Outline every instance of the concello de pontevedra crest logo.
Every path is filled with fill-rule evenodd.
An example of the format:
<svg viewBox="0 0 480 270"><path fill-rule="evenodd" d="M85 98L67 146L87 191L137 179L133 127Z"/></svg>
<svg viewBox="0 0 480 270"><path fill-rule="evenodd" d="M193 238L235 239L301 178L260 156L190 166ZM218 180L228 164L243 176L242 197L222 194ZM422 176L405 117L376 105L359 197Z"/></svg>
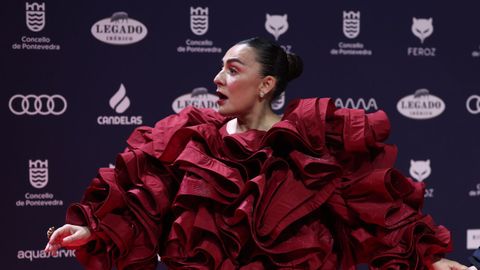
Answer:
<svg viewBox="0 0 480 270"><path fill-rule="evenodd" d="M26 24L29 30L33 31L34 32L38 32L42 30L45 26L45 3L40 4L35 2L31 4L27 2L26 5Z"/></svg>
<svg viewBox="0 0 480 270"><path fill-rule="evenodd" d="M44 187L47 185L48 181L48 160L29 160L29 178L30 184L34 187L39 189Z"/></svg>
<svg viewBox="0 0 480 270"><path fill-rule="evenodd" d="M204 35L208 30L209 22L208 11L208 7L203 8L199 7L190 7L190 27L192 32L196 35Z"/></svg>
<svg viewBox="0 0 480 270"><path fill-rule="evenodd" d="M350 39L353 39L357 37L360 33L360 11L355 12L353 11L343 11L343 32L346 37Z"/></svg>

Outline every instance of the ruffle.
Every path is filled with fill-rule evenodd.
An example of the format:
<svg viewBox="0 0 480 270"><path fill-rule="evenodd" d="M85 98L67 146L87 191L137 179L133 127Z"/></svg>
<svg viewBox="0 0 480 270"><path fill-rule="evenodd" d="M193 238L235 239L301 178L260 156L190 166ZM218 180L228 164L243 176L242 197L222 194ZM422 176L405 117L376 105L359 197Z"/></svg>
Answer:
<svg viewBox="0 0 480 270"><path fill-rule="evenodd" d="M450 234L444 227L435 225L431 218L421 213L424 187L392 169L396 156L396 147L384 143L388 136L390 128L386 115L381 111L367 115L363 110L337 109L329 99L305 99L293 101L289 104L282 119L267 132L252 130L239 134L227 135L221 128L227 120L211 110L188 109L159 121L153 128L139 127L128 140L129 148L117 158L115 169L102 169L87 190L82 202L71 206L67 214L67 223L90 226L97 236L96 240L77 251L77 256L87 269L110 269L114 263L118 269L154 269L158 253L170 269L339 269L353 269L357 263L368 263L372 269L422 269L429 266L435 257L441 256L450 249Z"/></svg>

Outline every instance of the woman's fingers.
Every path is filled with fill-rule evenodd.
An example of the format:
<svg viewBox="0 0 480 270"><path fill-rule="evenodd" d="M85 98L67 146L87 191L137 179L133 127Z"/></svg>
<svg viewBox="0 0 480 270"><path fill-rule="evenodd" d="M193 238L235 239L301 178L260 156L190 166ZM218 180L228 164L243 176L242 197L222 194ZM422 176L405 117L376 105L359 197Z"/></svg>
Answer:
<svg viewBox="0 0 480 270"><path fill-rule="evenodd" d="M456 261L449 260L451 268L452 269L458 270L462 270L467 269L467 266L464 265L459 263Z"/></svg>
<svg viewBox="0 0 480 270"><path fill-rule="evenodd" d="M72 234L63 238L62 245L67 246L78 246L87 243L91 236L91 233L88 227L77 226L76 225Z"/></svg>
<svg viewBox="0 0 480 270"><path fill-rule="evenodd" d="M77 242L80 237L80 233L81 232L77 231L75 233L65 237L62 241L62 245L67 246L71 244Z"/></svg>
<svg viewBox="0 0 480 270"><path fill-rule="evenodd" d="M65 227L67 225L64 225L53 232L53 233L50 237L49 241L46 246L45 249L46 252L49 252L55 255L56 252L61 246L62 239L67 231Z"/></svg>
<svg viewBox="0 0 480 270"><path fill-rule="evenodd" d="M51 236L48 243L51 245L53 245L55 243L61 243L61 238L64 238L62 237L65 233L66 229L65 227L68 225L65 225L55 230Z"/></svg>
<svg viewBox="0 0 480 270"><path fill-rule="evenodd" d="M433 269L438 270L462 270L467 269L467 267L455 261L443 258L433 264Z"/></svg>
<svg viewBox="0 0 480 270"><path fill-rule="evenodd" d="M53 253L51 254L56 255L57 250L62 247L60 246L62 245L56 244L52 244L48 243L45 248L44 251L46 252Z"/></svg>
<svg viewBox="0 0 480 270"><path fill-rule="evenodd" d="M88 242L91 238L91 233L88 227L67 224L54 231L49 240L44 251L53 253L63 246L68 247L73 247L80 246Z"/></svg>

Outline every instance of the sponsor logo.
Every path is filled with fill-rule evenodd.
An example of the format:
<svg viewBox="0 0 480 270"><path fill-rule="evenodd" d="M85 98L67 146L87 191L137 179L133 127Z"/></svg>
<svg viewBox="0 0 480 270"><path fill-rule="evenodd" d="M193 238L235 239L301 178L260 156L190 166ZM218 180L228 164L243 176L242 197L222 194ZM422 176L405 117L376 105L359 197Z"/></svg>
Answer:
<svg viewBox="0 0 480 270"><path fill-rule="evenodd" d="M431 172L430 161L429 159L425 160L417 160L419 161L410 160L410 165L409 172L411 177L412 177L419 182L423 182L426 178L430 176Z"/></svg>
<svg viewBox="0 0 480 270"><path fill-rule="evenodd" d="M417 89L413 95L406 96L399 100L397 104L397 109L400 113L406 117L413 119L419 120L428 119L434 118L442 114L446 106L442 99L433 95L429 93L429 90L425 89Z"/></svg>
<svg viewBox="0 0 480 270"><path fill-rule="evenodd" d="M472 57L475 58L480 58L480 44L477 49L472 51Z"/></svg>
<svg viewBox="0 0 480 270"><path fill-rule="evenodd" d="M469 194L470 197L475 197L480 196L480 184L479 182L476 186L476 189L470 190L468 194Z"/></svg>
<svg viewBox="0 0 480 270"><path fill-rule="evenodd" d="M192 32L196 35L203 35L208 31L209 21L208 11L208 7L203 8L199 7L193 8L195 7L190 7L190 28Z"/></svg>
<svg viewBox="0 0 480 270"><path fill-rule="evenodd" d="M471 113L472 114L476 114L480 113L480 96L478 95L472 95L467 99L466 104L467 111Z"/></svg>
<svg viewBox="0 0 480 270"><path fill-rule="evenodd" d="M46 10L45 3L30 3L26 2L26 10L25 19L27 28L31 31L36 33L41 32L45 28L46 22ZM11 46L12 49L17 50L60 50L60 45L51 42L51 38L44 36L39 37L35 36L29 36L23 35L20 39L20 43L13 43Z"/></svg>
<svg viewBox="0 0 480 270"><path fill-rule="evenodd" d="M218 100L218 96L214 94L209 93L207 88L203 87L198 87L193 89L190 93L185 94L178 97L172 102L172 108L175 113L178 113L187 107L192 106L196 108L209 108L217 111L219 106L217 102ZM271 108L274 110L280 110L285 104L285 94L284 92L271 102Z"/></svg>
<svg viewBox="0 0 480 270"><path fill-rule="evenodd" d="M94 37L100 41L106 43L114 45L127 45L132 44L138 42L142 40L146 37L148 30L144 24L134 19L130 18L126 12L121 11L119 12L115 12L111 17L103 19L95 23L91 28L91 32Z"/></svg>
<svg viewBox="0 0 480 270"><path fill-rule="evenodd" d="M222 48L214 46L214 42L208 39L204 39L186 38L186 40L180 45L175 48L178 53L197 53L201 54L210 53L222 53ZM208 7L203 8L201 7L190 7L190 29L196 36L200 36L206 34L208 30L209 24L209 11Z"/></svg>
<svg viewBox="0 0 480 270"><path fill-rule="evenodd" d="M127 95L126 97L126 92L125 88L123 84L121 84L119 90L110 98L109 103L110 107L115 110L115 112L119 113L123 113L124 112L129 108L130 104L130 100Z"/></svg>
<svg viewBox="0 0 480 270"><path fill-rule="evenodd" d="M433 32L433 23L432 25L433 19L431 18L425 19L413 17L412 21L412 25L411 29L413 34L420 39L421 43L423 44L425 39L429 37Z"/></svg>
<svg viewBox="0 0 480 270"><path fill-rule="evenodd" d="M178 97L173 101L172 106L173 111L177 113L189 106L192 106L196 108L209 108L213 109L217 111L218 109L218 103L217 105L218 96L210 93L208 93L208 89L204 87L198 87L193 89L190 93L182 95Z"/></svg>
<svg viewBox="0 0 480 270"><path fill-rule="evenodd" d="M367 48L363 43L359 42L349 42L339 41L336 47L330 50L330 55L360 56L371 56L373 53L373 51ZM343 33L346 38L350 39L354 39L358 37L360 33L360 11L343 11Z"/></svg>
<svg viewBox="0 0 480 270"><path fill-rule="evenodd" d="M113 116L97 116L97 123L100 125L140 125L143 123L142 116L128 116L124 115L120 116L117 115ZM131 102L129 98L126 94L126 88L122 83L117 91L109 100L109 105L116 113L121 114L125 112L130 106Z"/></svg>
<svg viewBox="0 0 480 270"><path fill-rule="evenodd" d="M426 39L433 34L433 18L418 18L412 17L412 23L411 30L414 36L418 38L422 45ZM429 57L436 56L436 47L407 47L407 55L412 56L425 56Z"/></svg>
<svg viewBox="0 0 480 270"><path fill-rule="evenodd" d="M24 198L16 201L16 206L19 207L44 207L59 206L63 206L63 200L55 199L55 197L53 193L46 192L44 193L30 193L28 192L24 194Z"/></svg>
<svg viewBox="0 0 480 270"><path fill-rule="evenodd" d="M271 101L271 108L274 110L278 110L282 109L285 104L285 92L282 92L278 97Z"/></svg>
<svg viewBox="0 0 480 270"><path fill-rule="evenodd" d="M276 41L278 41L280 36L281 35L287 32L287 31L289 27L288 19L288 15L286 14L278 15L274 15L267 13L266 16L265 27L266 31L273 35L274 36ZM293 47L292 45L288 44L279 44L285 52L289 53L293 53L292 49Z"/></svg>
<svg viewBox="0 0 480 270"><path fill-rule="evenodd" d="M32 261L38 259L43 259L56 258L54 259L63 258L71 258L75 257L75 250L72 249L68 250L64 249L60 249L57 253L53 254L48 252L46 252L43 250L18 250L17 253L17 259L20 260L27 260Z"/></svg>
<svg viewBox="0 0 480 270"><path fill-rule="evenodd" d="M289 26L287 19L287 14L279 15L271 15L267 13L266 16L265 28L268 32L274 36L276 41L278 41L279 37L287 31Z"/></svg>
<svg viewBox="0 0 480 270"><path fill-rule="evenodd" d="M43 160L45 161L39 160L29 160L29 176L30 184L35 188L40 189L45 187L48 183L48 160Z"/></svg>
<svg viewBox="0 0 480 270"><path fill-rule="evenodd" d="M410 160L410 165L409 172L410 176L416 180L418 182L422 182L427 178L430 176L431 172L430 159L426 159L428 160ZM434 189L432 188L425 188L424 198L433 198L434 196Z"/></svg>
<svg viewBox="0 0 480 270"><path fill-rule="evenodd" d="M467 249L472 250L474 250L480 247L480 229L467 229Z"/></svg>
<svg viewBox="0 0 480 270"><path fill-rule="evenodd" d="M436 48L432 47L431 48L423 47L408 47L407 50L407 55L412 56L436 56Z"/></svg>
<svg viewBox="0 0 480 270"><path fill-rule="evenodd" d="M331 56L332 55L340 55L359 56L369 56L373 54L372 50L366 49L363 43L358 42L354 43L339 42L338 44L338 48L335 48L330 51Z"/></svg>
<svg viewBox="0 0 480 270"><path fill-rule="evenodd" d="M352 98L348 98L345 102L340 98L336 98L338 99L335 99L335 103L336 107L341 108L362 109L366 111L371 110L378 110L378 107L375 99L373 98L368 99L368 101L364 101L366 100L362 98L357 99L356 103Z"/></svg>
<svg viewBox="0 0 480 270"><path fill-rule="evenodd" d="M209 40L198 40L186 39L185 44L185 46L178 46L177 48L177 52L182 53L222 53L222 48L213 46L213 41Z"/></svg>
<svg viewBox="0 0 480 270"><path fill-rule="evenodd" d="M50 38L45 36L41 37L34 37L22 36L21 39L21 43L16 43L12 44L12 49L17 50L59 50L61 49L60 45L52 43Z"/></svg>
<svg viewBox="0 0 480 270"><path fill-rule="evenodd" d="M11 112L16 115L62 115L66 111L67 107L67 103L66 99L62 96L57 94L53 95L48 95L44 94L40 95L35 95L31 94L27 95L16 94L10 98L8 105Z"/></svg>
<svg viewBox="0 0 480 270"><path fill-rule="evenodd" d="M27 192L22 199L17 200L15 204L18 207L42 207L59 206L63 206L63 200L55 199L53 194L48 192L40 193L33 193ZM29 160L29 181L32 187L36 189L41 189L46 187L49 181L49 175L48 170L49 165L47 159L43 160L36 159L38 160Z"/></svg>
<svg viewBox="0 0 480 270"><path fill-rule="evenodd" d="M34 32L38 32L42 30L45 26L45 3L40 4L35 2L31 4L27 2L26 5L26 24L29 30L33 31Z"/></svg>
<svg viewBox="0 0 480 270"><path fill-rule="evenodd" d="M360 33L360 11L355 12L353 11L343 11L343 32L346 37L350 39L353 39L357 37Z"/></svg>

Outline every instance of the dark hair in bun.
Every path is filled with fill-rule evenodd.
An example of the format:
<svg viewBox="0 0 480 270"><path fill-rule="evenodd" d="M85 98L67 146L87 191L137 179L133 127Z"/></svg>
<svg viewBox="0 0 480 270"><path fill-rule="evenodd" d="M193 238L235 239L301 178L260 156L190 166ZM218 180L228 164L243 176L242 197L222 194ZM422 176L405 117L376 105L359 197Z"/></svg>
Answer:
<svg viewBox="0 0 480 270"><path fill-rule="evenodd" d="M269 75L275 77L277 81L272 98L278 97L286 88L288 82L300 76L303 70L303 63L300 57L294 54L287 53L277 44L267 39L256 37L236 43L239 44L245 44L253 48L257 54L257 61L261 64L262 68L261 72L264 77Z"/></svg>

